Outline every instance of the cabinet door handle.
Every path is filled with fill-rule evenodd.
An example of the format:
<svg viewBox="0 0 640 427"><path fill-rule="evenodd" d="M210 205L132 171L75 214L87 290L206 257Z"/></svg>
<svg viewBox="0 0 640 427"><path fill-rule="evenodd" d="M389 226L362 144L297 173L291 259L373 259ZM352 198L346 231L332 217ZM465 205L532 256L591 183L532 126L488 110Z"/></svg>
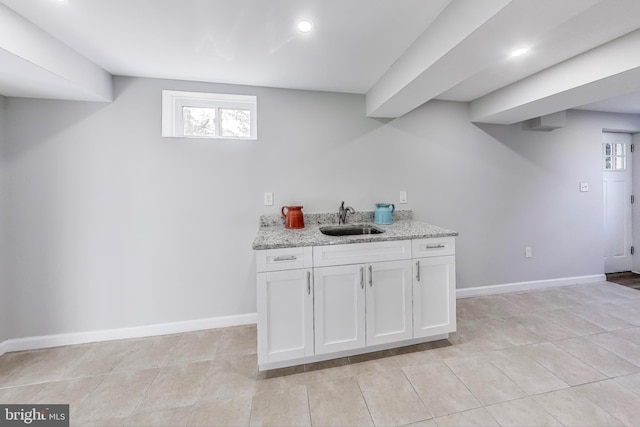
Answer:
<svg viewBox="0 0 640 427"><path fill-rule="evenodd" d="M426 245L426 249L442 249L446 247L444 244L438 244L434 245Z"/></svg>
<svg viewBox="0 0 640 427"><path fill-rule="evenodd" d="M309 295L311 295L311 280L310 282L311 272L309 271L307 271L307 290Z"/></svg>
<svg viewBox="0 0 640 427"><path fill-rule="evenodd" d="M416 278L419 283L420 280L420 262L418 261L416 261Z"/></svg>
<svg viewBox="0 0 640 427"><path fill-rule="evenodd" d="M364 289L364 267L360 267L360 284L362 289Z"/></svg>
<svg viewBox="0 0 640 427"><path fill-rule="evenodd" d="M369 284L371 288L372 286L372 267L373 266L369 265Z"/></svg>
<svg viewBox="0 0 640 427"><path fill-rule="evenodd" d="M274 258L275 263L276 262L285 261L293 261L297 259L297 257L295 256L278 256Z"/></svg>

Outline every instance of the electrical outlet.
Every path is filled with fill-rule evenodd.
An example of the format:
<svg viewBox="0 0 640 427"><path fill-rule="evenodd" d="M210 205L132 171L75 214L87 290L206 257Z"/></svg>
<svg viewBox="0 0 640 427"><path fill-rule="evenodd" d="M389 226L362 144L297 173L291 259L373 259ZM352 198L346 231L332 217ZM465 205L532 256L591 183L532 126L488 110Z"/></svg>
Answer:
<svg viewBox="0 0 640 427"><path fill-rule="evenodd" d="M525 247L525 258L532 258L532 248L530 247Z"/></svg>
<svg viewBox="0 0 640 427"><path fill-rule="evenodd" d="M402 204L406 204L407 202L407 191L403 191L405 190L401 191L400 192L400 203Z"/></svg>
<svg viewBox="0 0 640 427"><path fill-rule="evenodd" d="M273 204L273 192L265 192L264 195L264 205L267 206L272 206Z"/></svg>
<svg viewBox="0 0 640 427"><path fill-rule="evenodd" d="M589 190L589 186L588 182L580 182L580 192L588 192Z"/></svg>

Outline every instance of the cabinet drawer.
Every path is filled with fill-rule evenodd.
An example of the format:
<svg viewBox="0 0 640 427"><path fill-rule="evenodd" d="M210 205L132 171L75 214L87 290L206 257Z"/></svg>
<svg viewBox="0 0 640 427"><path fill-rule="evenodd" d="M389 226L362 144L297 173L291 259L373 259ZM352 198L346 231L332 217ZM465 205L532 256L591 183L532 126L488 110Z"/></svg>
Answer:
<svg viewBox="0 0 640 427"><path fill-rule="evenodd" d="M256 268L257 272L277 271L312 267L313 258L312 257L312 247L296 247L292 248L270 249L256 251Z"/></svg>
<svg viewBox="0 0 640 427"><path fill-rule="evenodd" d="M389 241L335 245L323 246L316 246L313 250L313 262L315 267L338 265L343 265L407 259L411 258L411 240L401 240L399 241Z"/></svg>
<svg viewBox="0 0 640 427"><path fill-rule="evenodd" d="M413 258L433 257L438 256L451 255L455 254L455 237L444 237L442 238L433 238L412 240L412 254Z"/></svg>

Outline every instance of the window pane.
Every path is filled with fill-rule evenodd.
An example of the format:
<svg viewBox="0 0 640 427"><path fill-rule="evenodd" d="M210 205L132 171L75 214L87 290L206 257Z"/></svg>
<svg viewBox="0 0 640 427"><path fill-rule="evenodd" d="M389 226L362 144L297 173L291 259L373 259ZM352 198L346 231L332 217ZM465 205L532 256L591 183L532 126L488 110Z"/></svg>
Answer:
<svg viewBox="0 0 640 427"><path fill-rule="evenodd" d="M626 158L624 157L618 156L620 157L614 157L613 160L613 169L619 170L623 170L626 169Z"/></svg>
<svg viewBox="0 0 640 427"><path fill-rule="evenodd" d="M626 144L614 144L614 155L618 156L622 156L625 154L624 151L624 145Z"/></svg>
<svg viewBox="0 0 640 427"><path fill-rule="evenodd" d="M611 144L607 143L605 144L604 145L604 152L605 156L609 156L612 155Z"/></svg>
<svg viewBox="0 0 640 427"><path fill-rule="evenodd" d="M215 108L189 107L185 106L183 109L184 136L211 137L215 137L215 120L216 112Z"/></svg>
<svg viewBox="0 0 640 427"><path fill-rule="evenodd" d="M248 137L247 138L251 136L250 131L251 122L250 117L250 110L230 109L220 109L221 119L221 124L222 136Z"/></svg>
<svg viewBox="0 0 640 427"><path fill-rule="evenodd" d="M607 169L611 169L611 157L605 157L605 161L604 168Z"/></svg>

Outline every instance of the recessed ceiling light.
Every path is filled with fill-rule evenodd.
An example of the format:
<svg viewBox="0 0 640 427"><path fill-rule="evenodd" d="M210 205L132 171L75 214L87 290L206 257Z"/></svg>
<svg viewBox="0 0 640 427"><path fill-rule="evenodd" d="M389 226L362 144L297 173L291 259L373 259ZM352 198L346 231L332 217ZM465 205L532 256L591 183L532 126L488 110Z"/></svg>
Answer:
<svg viewBox="0 0 640 427"><path fill-rule="evenodd" d="M303 20L299 22L298 22L297 26L298 30L305 33L310 32L313 28L313 24L311 21L307 20Z"/></svg>
<svg viewBox="0 0 640 427"><path fill-rule="evenodd" d="M513 51L511 54L512 57L520 56L528 52L529 50L528 48L524 47Z"/></svg>

